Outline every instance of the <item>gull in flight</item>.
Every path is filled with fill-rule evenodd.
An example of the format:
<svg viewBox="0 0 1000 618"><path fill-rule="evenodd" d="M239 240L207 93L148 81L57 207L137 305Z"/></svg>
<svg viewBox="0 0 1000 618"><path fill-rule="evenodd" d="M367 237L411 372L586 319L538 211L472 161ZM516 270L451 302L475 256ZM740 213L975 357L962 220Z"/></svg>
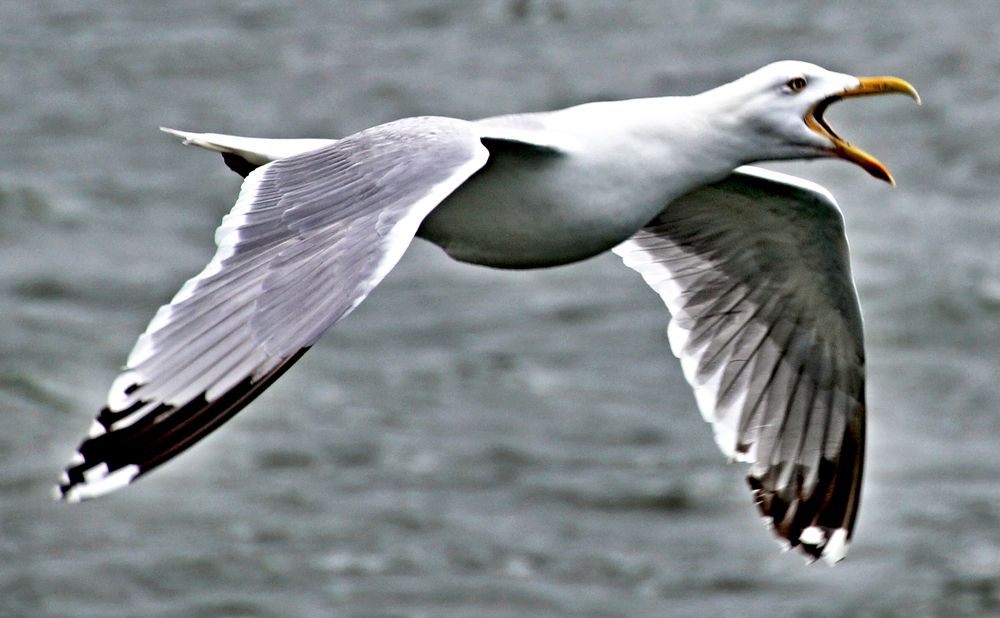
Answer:
<svg viewBox="0 0 1000 618"><path fill-rule="evenodd" d="M340 139L261 139L163 129L191 144L221 153L227 165L245 178L237 202L215 233L218 249L208 265L157 311L110 388L107 401L61 477L55 496L73 503L124 487L195 444L246 406L306 352L326 330L357 307L397 263L415 236L434 243L459 262L520 270L562 265L612 250L660 296L670 312L669 342L720 449L732 460L749 463L748 483L759 512L783 544L832 563L844 558L857 516L865 445L865 383L862 321L851 273L842 216L831 194L816 183L746 165L771 160L838 158L857 164L874 177L893 183L881 162L841 138L823 118L829 104L848 98L897 92L920 100L912 85L895 77L854 77L798 61L781 61L699 95L588 103L552 112L507 115L472 121L441 117L414 117L386 123Z"/></svg>

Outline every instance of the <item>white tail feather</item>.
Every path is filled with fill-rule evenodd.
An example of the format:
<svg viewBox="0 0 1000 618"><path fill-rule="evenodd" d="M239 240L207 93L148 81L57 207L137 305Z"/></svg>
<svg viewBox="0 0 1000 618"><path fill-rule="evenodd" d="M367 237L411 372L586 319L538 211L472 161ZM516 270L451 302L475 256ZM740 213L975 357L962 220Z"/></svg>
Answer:
<svg viewBox="0 0 1000 618"><path fill-rule="evenodd" d="M176 130L160 126L162 131L182 139L184 144L198 146L216 152L234 154L255 165L263 165L274 161L332 145L337 140L317 139L275 139L244 137L211 133L195 133Z"/></svg>

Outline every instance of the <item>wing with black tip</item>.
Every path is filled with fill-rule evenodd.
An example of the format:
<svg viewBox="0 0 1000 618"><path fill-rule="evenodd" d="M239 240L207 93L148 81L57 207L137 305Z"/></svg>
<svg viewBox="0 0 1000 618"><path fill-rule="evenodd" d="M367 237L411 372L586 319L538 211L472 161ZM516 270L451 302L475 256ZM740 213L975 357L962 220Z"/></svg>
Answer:
<svg viewBox="0 0 1000 618"><path fill-rule="evenodd" d="M668 331L672 351L680 360L704 418L712 423L718 447L732 459L751 463L748 480L759 509L778 536L812 556L835 562L843 558L854 526L859 500L865 441L865 363L861 317L851 273L842 217L832 196L819 186L794 177L745 166L723 181L701 188L670 204L654 221L614 250L662 297L672 316Z"/></svg>
<svg viewBox="0 0 1000 618"><path fill-rule="evenodd" d="M61 479L56 495L73 502L118 489L185 450L237 413L296 361L326 329L353 310L397 263L426 215L486 162L488 153L470 123L449 118L411 118L375 127L316 150L271 162L248 173L236 205L216 232L217 252L205 269L186 283L169 304L160 308L130 354L123 372L114 380L107 401Z"/></svg>

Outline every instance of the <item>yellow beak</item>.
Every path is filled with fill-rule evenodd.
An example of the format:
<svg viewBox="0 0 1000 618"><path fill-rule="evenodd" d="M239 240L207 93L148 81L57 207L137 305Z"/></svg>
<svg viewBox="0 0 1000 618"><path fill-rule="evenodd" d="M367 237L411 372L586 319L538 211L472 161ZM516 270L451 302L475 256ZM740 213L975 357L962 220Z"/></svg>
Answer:
<svg viewBox="0 0 1000 618"><path fill-rule="evenodd" d="M895 185L893 178L885 166L871 155L852 145L836 134L823 118L823 113L830 104L843 99L865 96L897 93L909 96L919 105L921 101L916 89L909 83L899 78L887 76L858 78L859 85L827 98L818 103L805 114L804 120L809 128L832 142L831 154L857 164L873 176Z"/></svg>

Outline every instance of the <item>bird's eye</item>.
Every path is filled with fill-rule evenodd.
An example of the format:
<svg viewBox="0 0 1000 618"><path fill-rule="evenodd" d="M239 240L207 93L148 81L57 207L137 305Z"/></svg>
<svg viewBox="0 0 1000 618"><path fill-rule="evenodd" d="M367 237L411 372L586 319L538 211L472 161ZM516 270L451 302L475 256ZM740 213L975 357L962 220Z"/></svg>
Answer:
<svg viewBox="0 0 1000 618"><path fill-rule="evenodd" d="M807 85L807 80L803 77L795 77L789 80L786 84L786 86L791 92L796 93L802 91Z"/></svg>

